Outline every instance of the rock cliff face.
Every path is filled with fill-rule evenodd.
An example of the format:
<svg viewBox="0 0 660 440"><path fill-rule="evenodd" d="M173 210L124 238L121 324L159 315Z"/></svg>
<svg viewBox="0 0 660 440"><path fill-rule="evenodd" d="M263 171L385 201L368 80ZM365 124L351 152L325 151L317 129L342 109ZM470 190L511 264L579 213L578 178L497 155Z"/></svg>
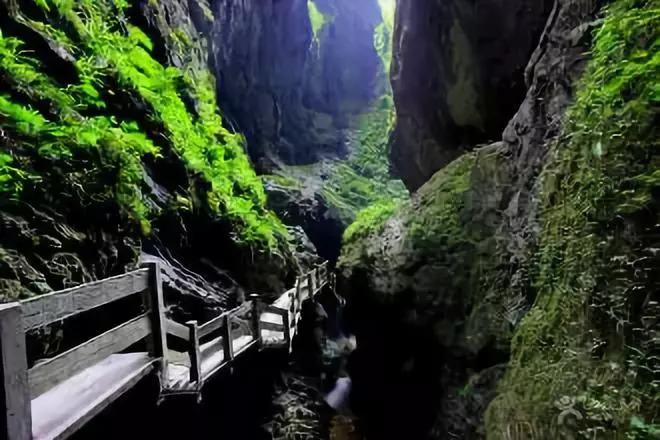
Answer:
<svg viewBox="0 0 660 440"><path fill-rule="evenodd" d="M325 259L336 261L341 234L358 210L377 198L405 196L405 191L399 182L393 183L385 156L392 124L393 108L387 74L392 30L388 9L377 0L293 0L243 1L235 2L217 1L211 5L212 25L201 27L209 42L210 64L218 79L219 100L225 119L235 129L246 135L249 154L258 171L274 179L285 178L288 184L268 187L276 201L271 204L288 225L302 225Z"/></svg>
<svg viewBox="0 0 660 440"><path fill-rule="evenodd" d="M479 143L497 139L525 95L524 71L530 55L536 46L553 3L551 0L521 0L513 2L490 0L477 2L458 0L443 2L432 0L399 0L397 5L391 77L397 112L397 120L394 140L390 150L390 159L396 171L409 189L416 190L440 168Z"/></svg>
<svg viewBox="0 0 660 440"><path fill-rule="evenodd" d="M246 156L241 136L224 127L216 106L215 81L208 66L209 43L204 36L214 20L207 1L171 1L151 2L0 2L0 134L0 296L4 299L38 294L125 272L142 262L156 259L164 264L164 279L181 313L199 316L241 300L243 287L279 292L295 272L294 251L286 242L283 225L265 207L265 193Z"/></svg>
<svg viewBox="0 0 660 440"><path fill-rule="evenodd" d="M383 76L384 69L373 44L375 27L383 20L377 0L354 2L347 0L303 0L263 1L245 0L237 2L215 1L212 8L214 19L209 36L212 65L218 75L221 106L235 127L246 134L251 157L266 170L272 170L274 162L282 161L289 164L309 164L327 156L334 158L348 153L346 130L351 126L351 118L369 109L374 99L382 94L386 83ZM311 15L318 22L313 24L310 19L310 7L317 16Z"/></svg>
<svg viewBox="0 0 660 440"><path fill-rule="evenodd" d="M628 431L645 432L643 425L629 429L631 415L654 414L658 406L623 409L612 396L617 392L639 394L641 401L652 402L649 380L633 384L622 379L626 374L639 375L645 367L622 367L621 356L653 364L650 340L658 324L654 319L638 327L635 352L620 349L624 338L616 327L643 321L653 308L655 278L637 279L619 265L643 255L648 246L647 215L656 219L656 199L648 187L634 189L645 193L641 206L603 176L617 168L634 181L645 181L653 135L649 88L651 58L646 54L651 40L625 36L625 29L641 27L643 35L658 19L657 13L647 22L634 14L632 2L616 1L605 29L596 35L597 58L583 81L600 10L607 2L557 0L550 11L538 1L533 8L539 15L516 15L524 24L547 16L547 24L530 57L525 37L513 43L506 32L490 41L493 48L505 43L513 57L493 71L493 78L522 76L521 60L530 58L517 92L511 89L498 114L473 106L464 139L446 104L455 75L440 62L431 69L436 82L422 81L417 92L409 88L420 82L404 78L417 71L423 57L412 48L425 47L427 60L447 47L435 33L425 35L424 27L443 30L448 15L421 14L416 2L400 2L397 17L393 79L399 121L391 158L409 187L418 189L409 204L376 206L362 213L345 234L340 265L344 286L350 297L358 348L354 358L355 410L364 416L374 438L558 438L598 431L609 439ZM493 129L511 115L516 96L523 100L499 141L466 154L450 145L466 145L469 150L488 131L476 123L491 120ZM610 80L638 87L611 100L596 93ZM611 117L607 133L616 133L613 138L594 138L594 114ZM616 139L633 129L641 154L632 156ZM629 65L626 57L633 53L645 54L628 78L610 66ZM462 25L464 42L477 41L487 24L476 28ZM613 151L606 161L599 148L592 155L579 146L591 144ZM411 112L406 105L417 106L430 96L429 111ZM637 284L640 298L628 302L621 297ZM490 95L481 87L474 102L487 103ZM621 206L631 206L633 217L618 218ZM488 67L475 61L477 75L490 76ZM603 303L617 306L608 317L600 314ZM562 423L567 413L578 416L579 424ZM625 116L611 109L634 102ZM415 128L422 137L404 139ZM607 52L616 43L627 50ZM618 371L608 377L606 364ZM641 2L634 7L650 8L650 2ZM624 325L619 312L632 319ZM580 314L589 308L589 318ZM599 395L597 389L611 389Z"/></svg>

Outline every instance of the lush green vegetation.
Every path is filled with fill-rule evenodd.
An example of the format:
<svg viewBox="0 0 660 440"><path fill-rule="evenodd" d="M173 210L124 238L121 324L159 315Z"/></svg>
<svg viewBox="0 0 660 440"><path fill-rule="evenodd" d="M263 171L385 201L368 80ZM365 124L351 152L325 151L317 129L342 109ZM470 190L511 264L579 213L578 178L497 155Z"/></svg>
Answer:
<svg viewBox="0 0 660 440"><path fill-rule="evenodd" d="M333 205L338 206L345 222L350 223L361 209L370 207L371 204L382 206L406 199L408 195L401 181L391 178L387 156L389 140L395 121L395 111L388 77L392 46L391 42L394 16L394 1L380 0L379 4L382 12L383 20L376 28L374 38L374 46L383 63L385 94L375 101L373 107L357 118L354 131L356 135L355 150L345 162L338 164L332 172L329 184L325 189L326 197Z"/></svg>
<svg viewBox="0 0 660 440"><path fill-rule="evenodd" d="M437 258L447 262L450 266L461 265L461 270L452 272L456 278L455 286L461 284L457 281L462 275L471 272L466 268L471 262L471 247L466 244L470 241L468 232L460 217L463 210L465 194L469 187L471 173L475 160L475 154L466 154L439 171L416 193L411 202L391 198L378 200L360 212L355 220L344 233L342 253L340 264L344 266L353 266L368 258L366 247L369 243L368 236L373 238L382 232L386 220L394 216L398 219L405 234L405 246L410 254L430 249Z"/></svg>
<svg viewBox="0 0 660 440"><path fill-rule="evenodd" d="M395 201L387 201L383 200L373 204L359 212L355 220L346 230L344 234L344 239L346 243L355 242L368 236L373 233L377 233L381 230L386 220L394 215L400 205Z"/></svg>
<svg viewBox="0 0 660 440"><path fill-rule="evenodd" d="M401 181L393 179L390 175L387 157L387 150L394 112L391 96L385 96L377 103L377 107L365 113L358 118L356 128L354 132L356 136L355 151L344 161L336 164L330 175L329 183L324 187L326 197L336 206L340 207L342 218L348 223L355 219L358 212L372 203L383 201L401 200L407 198L407 192Z"/></svg>
<svg viewBox="0 0 660 440"><path fill-rule="evenodd" d="M464 204L464 193L469 189L471 172L475 162L475 155L471 153L460 157L437 173L419 190L414 199L414 205L415 215L411 215L406 223L407 236L415 245L434 248L450 246L454 243L465 241L467 237L464 221L460 218Z"/></svg>
<svg viewBox="0 0 660 440"><path fill-rule="evenodd" d="M395 0L379 0L379 5L381 10L383 21L375 28L374 41L374 45L383 63L386 72L389 73L392 56L392 41L394 25L395 6L396 6Z"/></svg>
<svg viewBox="0 0 660 440"><path fill-rule="evenodd" d="M319 35L321 30L325 25L328 21L326 15L320 11L314 2L314 0L308 0L307 2L310 22L311 22L314 40L318 43L319 41Z"/></svg>
<svg viewBox="0 0 660 440"><path fill-rule="evenodd" d="M659 439L660 391L658 345L658 291L656 250L659 246L660 182L657 115L660 104L660 3L656 0L616 0L607 9L602 24L596 33L592 57L564 126L564 135L552 146L551 159L542 175L540 244L533 263L533 286L538 297L513 338L511 368L499 387L499 394L487 412L488 439L558 438L603 439Z"/></svg>
<svg viewBox="0 0 660 440"><path fill-rule="evenodd" d="M196 200L196 208L209 211L212 215L229 220L234 227L236 242L272 249L285 238L285 231L278 219L265 208L265 194L261 182L252 169L244 150L242 137L225 129L218 113L213 78L207 70L192 67L181 70L161 65L151 54L152 42L139 28L129 25L127 35L121 32L121 12L128 4L123 1L68 0L38 0L37 5L47 11L53 22L41 23L30 20L29 25L74 54L79 81L71 84L58 84L46 74L36 56L24 50L20 40L0 34L0 66L13 81L14 94L0 97L0 127L34 149L35 154L55 160L76 161L94 149L98 152L97 163L83 162L85 167L109 167L117 170L110 196L118 200L129 216L140 223L145 233L149 232L150 219L159 214L146 202L148 195L143 192L142 161L146 156L159 157L165 147L172 150L185 164L191 179L201 178L210 184L202 200ZM110 110L108 103L120 95L131 95L147 107L149 111L142 120L132 121ZM12 191L20 198L21 179L26 174L11 167L12 161L0 155L0 190ZM184 31L176 30L173 37L185 47L194 44ZM184 92L196 99L196 115L188 110L182 98ZM36 110L45 101L58 110L49 114ZM180 197L194 199L192 195L181 194ZM25 21L20 15L16 20Z"/></svg>

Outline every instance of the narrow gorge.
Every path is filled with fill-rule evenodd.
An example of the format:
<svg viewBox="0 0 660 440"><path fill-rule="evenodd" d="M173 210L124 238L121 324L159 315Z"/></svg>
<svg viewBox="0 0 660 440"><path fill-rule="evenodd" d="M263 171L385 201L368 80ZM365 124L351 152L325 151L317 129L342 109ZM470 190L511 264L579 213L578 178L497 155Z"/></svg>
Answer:
<svg viewBox="0 0 660 440"><path fill-rule="evenodd" d="M292 308L280 319L288 339L288 312L294 313L292 350L262 346L259 308L250 309L259 349L229 361L226 371L192 396L165 399L154 375L141 382L71 434L74 439L122 438L397 440L647 440L660 439L660 143L660 1L654 0L65 0L0 0L0 318L1 438L13 439L11 389L20 381L11 371L3 306L20 308L45 295L123 275L155 263L162 283L163 318L193 333L243 304L260 304L264 314L288 294ZM129 310L150 306L126 299L72 320L52 319L40 330L27 328L25 358L30 372L128 318ZM327 282L312 279L325 261L330 269ZM296 306L304 282L312 297ZM196 353L182 349L190 368Z"/></svg>

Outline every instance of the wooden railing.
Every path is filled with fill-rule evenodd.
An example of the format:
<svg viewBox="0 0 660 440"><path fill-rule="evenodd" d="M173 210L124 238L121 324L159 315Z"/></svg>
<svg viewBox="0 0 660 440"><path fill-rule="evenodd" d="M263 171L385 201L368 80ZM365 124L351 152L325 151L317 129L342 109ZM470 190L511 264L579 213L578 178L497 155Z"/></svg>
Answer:
<svg viewBox="0 0 660 440"><path fill-rule="evenodd" d="M313 270L297 278L294 287L288 291L273 305L264 305L258 295L251 295L249 300L232 310L227 311L201 325L196 321L189 321L184 325L168 319L166 323L166 333L187 343L190 363L189 383L194 385L186 390L178 388L165 389L163 393L180 393L197 391L203 383L224 367L231 364L236 356L254 346L260 346L262 342L262 331L282 333L282 342L289 350L301 316L301 310L303 301L316 295L335 278L329 273L327 263L323 263ZM240 353L235 351L233 342L237 339L232 332L233 324L241 314L248 312L252 340L240 348ZM223 361L209 372L202 372L202 364L206 361L208 356L214 356L214 350L201 350L205 339L211 339L215 336L219 336L218 342L222 342ZM268 314L279 316L281 322L268 322L261 318Z"/></svg>
<svg viewBox="0 0 660 440"><path fill-rule="evenodd" d="M37 297L24 301L0 305L0 341L2 382L0 386L0 396L4 396L2 412L0 416L0 427L7 438L20 440L32 438L32 401L64 382L69 378L116 353L122 352L139 341L149 339L149 356L144 359L143 371L157 363L160 375L165 375L167 367L167 346L164 326L163 299L158 265L151 263L139 270L98 282ZM25 345L25 333L109 304L132 295L142 295L145 310L140 315L73 348L28 369ZM97 403L86 411L85 417L67 428L67 432L73 432L83 423L101 410L119 395L112 395L103 402ZM116 390L120 394L125 390Z"/></svg>
<svg viewBox="0 0 660 440"><path fill-rule="evenodd" d="M205 382L249 348L262 346L262 334L272 335L289 349L299 320L303 301L318 294L323 287L334 281L325 263L297 278L295 285L272 305L264 305L258 295L251 295L249 301L200 325L195 320L181 324L165 318L161 276L158 263L148 263L138 270L119 276L18 302L0 304L0 435L10 440L33 440L64 438L74 432L148 373L155 370L159 376L163 395L198 392ZM143 307L137 316L67 351L28 368L24 334L135 295L141 295ZM186 343L189 367L185 367L185 381L175 382L177 365L169 363L167 334ZM145 339L148 351L129 353L125 351ZM112 376L109 384L102 384L104 375ZM100 396L93 393L96 385ZM81 402L71 402L75 398Z"/></svg>
<svg viewBox="0 0 660 440"><path fill-rule="evenodd" d="M268 322L262 322L262 325L269 330L285 332L285 339L290 351L292 338L296 335L298 322L300 321L303 302L309 298L312 298L322 291L322 289L328 284L334 291L335 287L335 280L334 275L329 273L327 263L327 261L313 270L297 278L295 286L285 294L288 299L288 307L284 308L276 304L266 307L266 312L275 314L281 316L283 324L279 325Z"/></svg>

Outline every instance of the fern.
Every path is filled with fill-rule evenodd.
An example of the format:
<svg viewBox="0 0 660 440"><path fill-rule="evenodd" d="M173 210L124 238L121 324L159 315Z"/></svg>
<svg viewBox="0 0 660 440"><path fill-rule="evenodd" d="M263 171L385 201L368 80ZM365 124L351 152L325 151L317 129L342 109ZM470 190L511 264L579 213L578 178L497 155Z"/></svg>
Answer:
<svg viewBox="0 0 660 440"><path fill-rule="evenodd" d="M16 83L16 89L31 100L52 102L58 110L59 119L51 121L28 106L18 105L5 96L0 103L0 112L8 117L3 124L20 136L33 139L40 136L36 153L51 160L74 157L90 149L98 151L102 166L117 168L117 181L113 191L117 199L148 232L149 218L153 215L144 203L140 188L142 180L141 161L145 155L158 156L159 150L136 123L128 121L117 123L111 115L86 118L81 116L86 110L107 111L105 97L115 92L106 88L109 79L113 80L130 93L140 96L149 107L148 118L161 123L173 151L179 155L192 175L201 176L211 184L204 201L204 208L235 225L237 241L265 248L279 247L286 234L284 226L265 209L266 196L261 182L252 169L244 150L244 138L224 128L217 110L213 77L206 70L165 67L152 57L153 44L139 28L128 25L128 35L121 34L118 14L129 5L125 0L42 0L42 5L59 14L58 26L65 22L66 35L45 23L31 22L32 27L59 41L66 41L74 54L80 82L63 86L55 83L42 72L39 62L21 51L22 44L18 39L0 37L0 65ZM196 117L189 113L181 97L184 90L198 101ZM181 29L172 36L184 46L194 44Z"/></svg>

